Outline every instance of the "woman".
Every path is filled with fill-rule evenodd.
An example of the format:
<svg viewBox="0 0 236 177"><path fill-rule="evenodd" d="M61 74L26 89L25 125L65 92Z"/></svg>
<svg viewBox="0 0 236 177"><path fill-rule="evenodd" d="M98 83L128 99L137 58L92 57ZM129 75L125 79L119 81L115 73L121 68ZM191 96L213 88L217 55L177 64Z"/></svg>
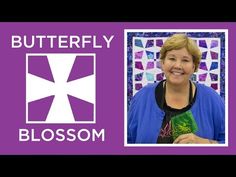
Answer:
<svg viewBox="0 0 236 177"><path fill-rule="evenodd" d="M128 143L167 143L184 144L189 143L210 144L225 143L225 107L223 99L215 92L215 90L202 84L194 83L190 80L191 75L197 71L201 57L201 52L195 42L184 34L175 34L166 40L160 52L162 57L160 57L162 69L165 75L166 79L158 83L148 85L141 89L132 99L128 114Z"/></svg>

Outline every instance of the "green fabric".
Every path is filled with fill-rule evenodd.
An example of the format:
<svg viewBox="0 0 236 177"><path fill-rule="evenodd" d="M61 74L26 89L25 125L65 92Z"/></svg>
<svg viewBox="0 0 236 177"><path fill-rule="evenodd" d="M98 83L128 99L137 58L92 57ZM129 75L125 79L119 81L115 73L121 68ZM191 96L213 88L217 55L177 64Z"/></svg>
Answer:
<svg viewBox="0 0 236 177"><path fill-rule="evenodd" d="M191 112L192 111L187 111L183 113L178 115L171 118L172 132L172 133L174 140L180 135L190 133L195 133L198 129L197 125L193 116Z"/></svg>

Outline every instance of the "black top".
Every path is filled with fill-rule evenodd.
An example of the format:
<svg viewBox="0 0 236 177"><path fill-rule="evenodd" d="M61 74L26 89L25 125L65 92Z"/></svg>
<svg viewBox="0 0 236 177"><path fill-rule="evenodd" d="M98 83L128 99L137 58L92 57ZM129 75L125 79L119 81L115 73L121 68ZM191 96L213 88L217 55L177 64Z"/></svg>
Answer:
<svg viewBox="0 0 236 177"><path fill-rule="evenodd" d="M190 82L189 93L189 104L185 107L181 109L176 109L171 107L167 105L165 98L166 86L165 82L164 81L166 80L163 80L157 85L155 91L155 95L156 101L158 105L165 113L165 115L162 123L162 127L160 131L159 135L157 139L157 143L173 143L172 130L170 121L171 123L171 118L184 112L189 110L195 101L196 97L197 89L196 89L194 97L193 97L191 80ZM164 88L163 86L164 83Z"/></svg>

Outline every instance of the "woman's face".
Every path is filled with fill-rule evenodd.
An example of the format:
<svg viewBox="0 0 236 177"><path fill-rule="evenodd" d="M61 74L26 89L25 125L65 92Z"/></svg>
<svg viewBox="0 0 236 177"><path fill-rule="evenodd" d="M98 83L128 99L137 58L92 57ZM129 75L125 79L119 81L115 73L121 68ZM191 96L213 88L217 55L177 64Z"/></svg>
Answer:
<svg viewBox="0 0 236 177"><path fill-rule="evenodd" d="M194 72L195 68L195 66L193 62L193 58L188 52L186 48L182 48L182 49L168 51L165 58L162 63L162 69L166 77L167 81L173 84L181 85L183 84L187 84L189 79Z"/></svg>

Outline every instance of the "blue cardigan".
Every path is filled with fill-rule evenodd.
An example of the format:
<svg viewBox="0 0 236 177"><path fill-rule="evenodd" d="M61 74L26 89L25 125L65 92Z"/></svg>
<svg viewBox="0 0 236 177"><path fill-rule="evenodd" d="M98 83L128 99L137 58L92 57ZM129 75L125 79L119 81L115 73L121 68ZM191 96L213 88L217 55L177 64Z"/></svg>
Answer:
<svg viewBox="0 0 236 177"><path fill-rule="evenodd" d="M132 99L129 109L128 114L128 143L156 143L161 127L165 112L159 108L156 102L155 95L155 89L158 83L154 84L150 84L144 87L138 92L135 95ZM225 143L225 105L223 99L215 91L215 90L202 84L196 83L197 90L195 102L190 109L197 124L198 130L195 134L200 137L215 140L221 143Z"/></svg>

